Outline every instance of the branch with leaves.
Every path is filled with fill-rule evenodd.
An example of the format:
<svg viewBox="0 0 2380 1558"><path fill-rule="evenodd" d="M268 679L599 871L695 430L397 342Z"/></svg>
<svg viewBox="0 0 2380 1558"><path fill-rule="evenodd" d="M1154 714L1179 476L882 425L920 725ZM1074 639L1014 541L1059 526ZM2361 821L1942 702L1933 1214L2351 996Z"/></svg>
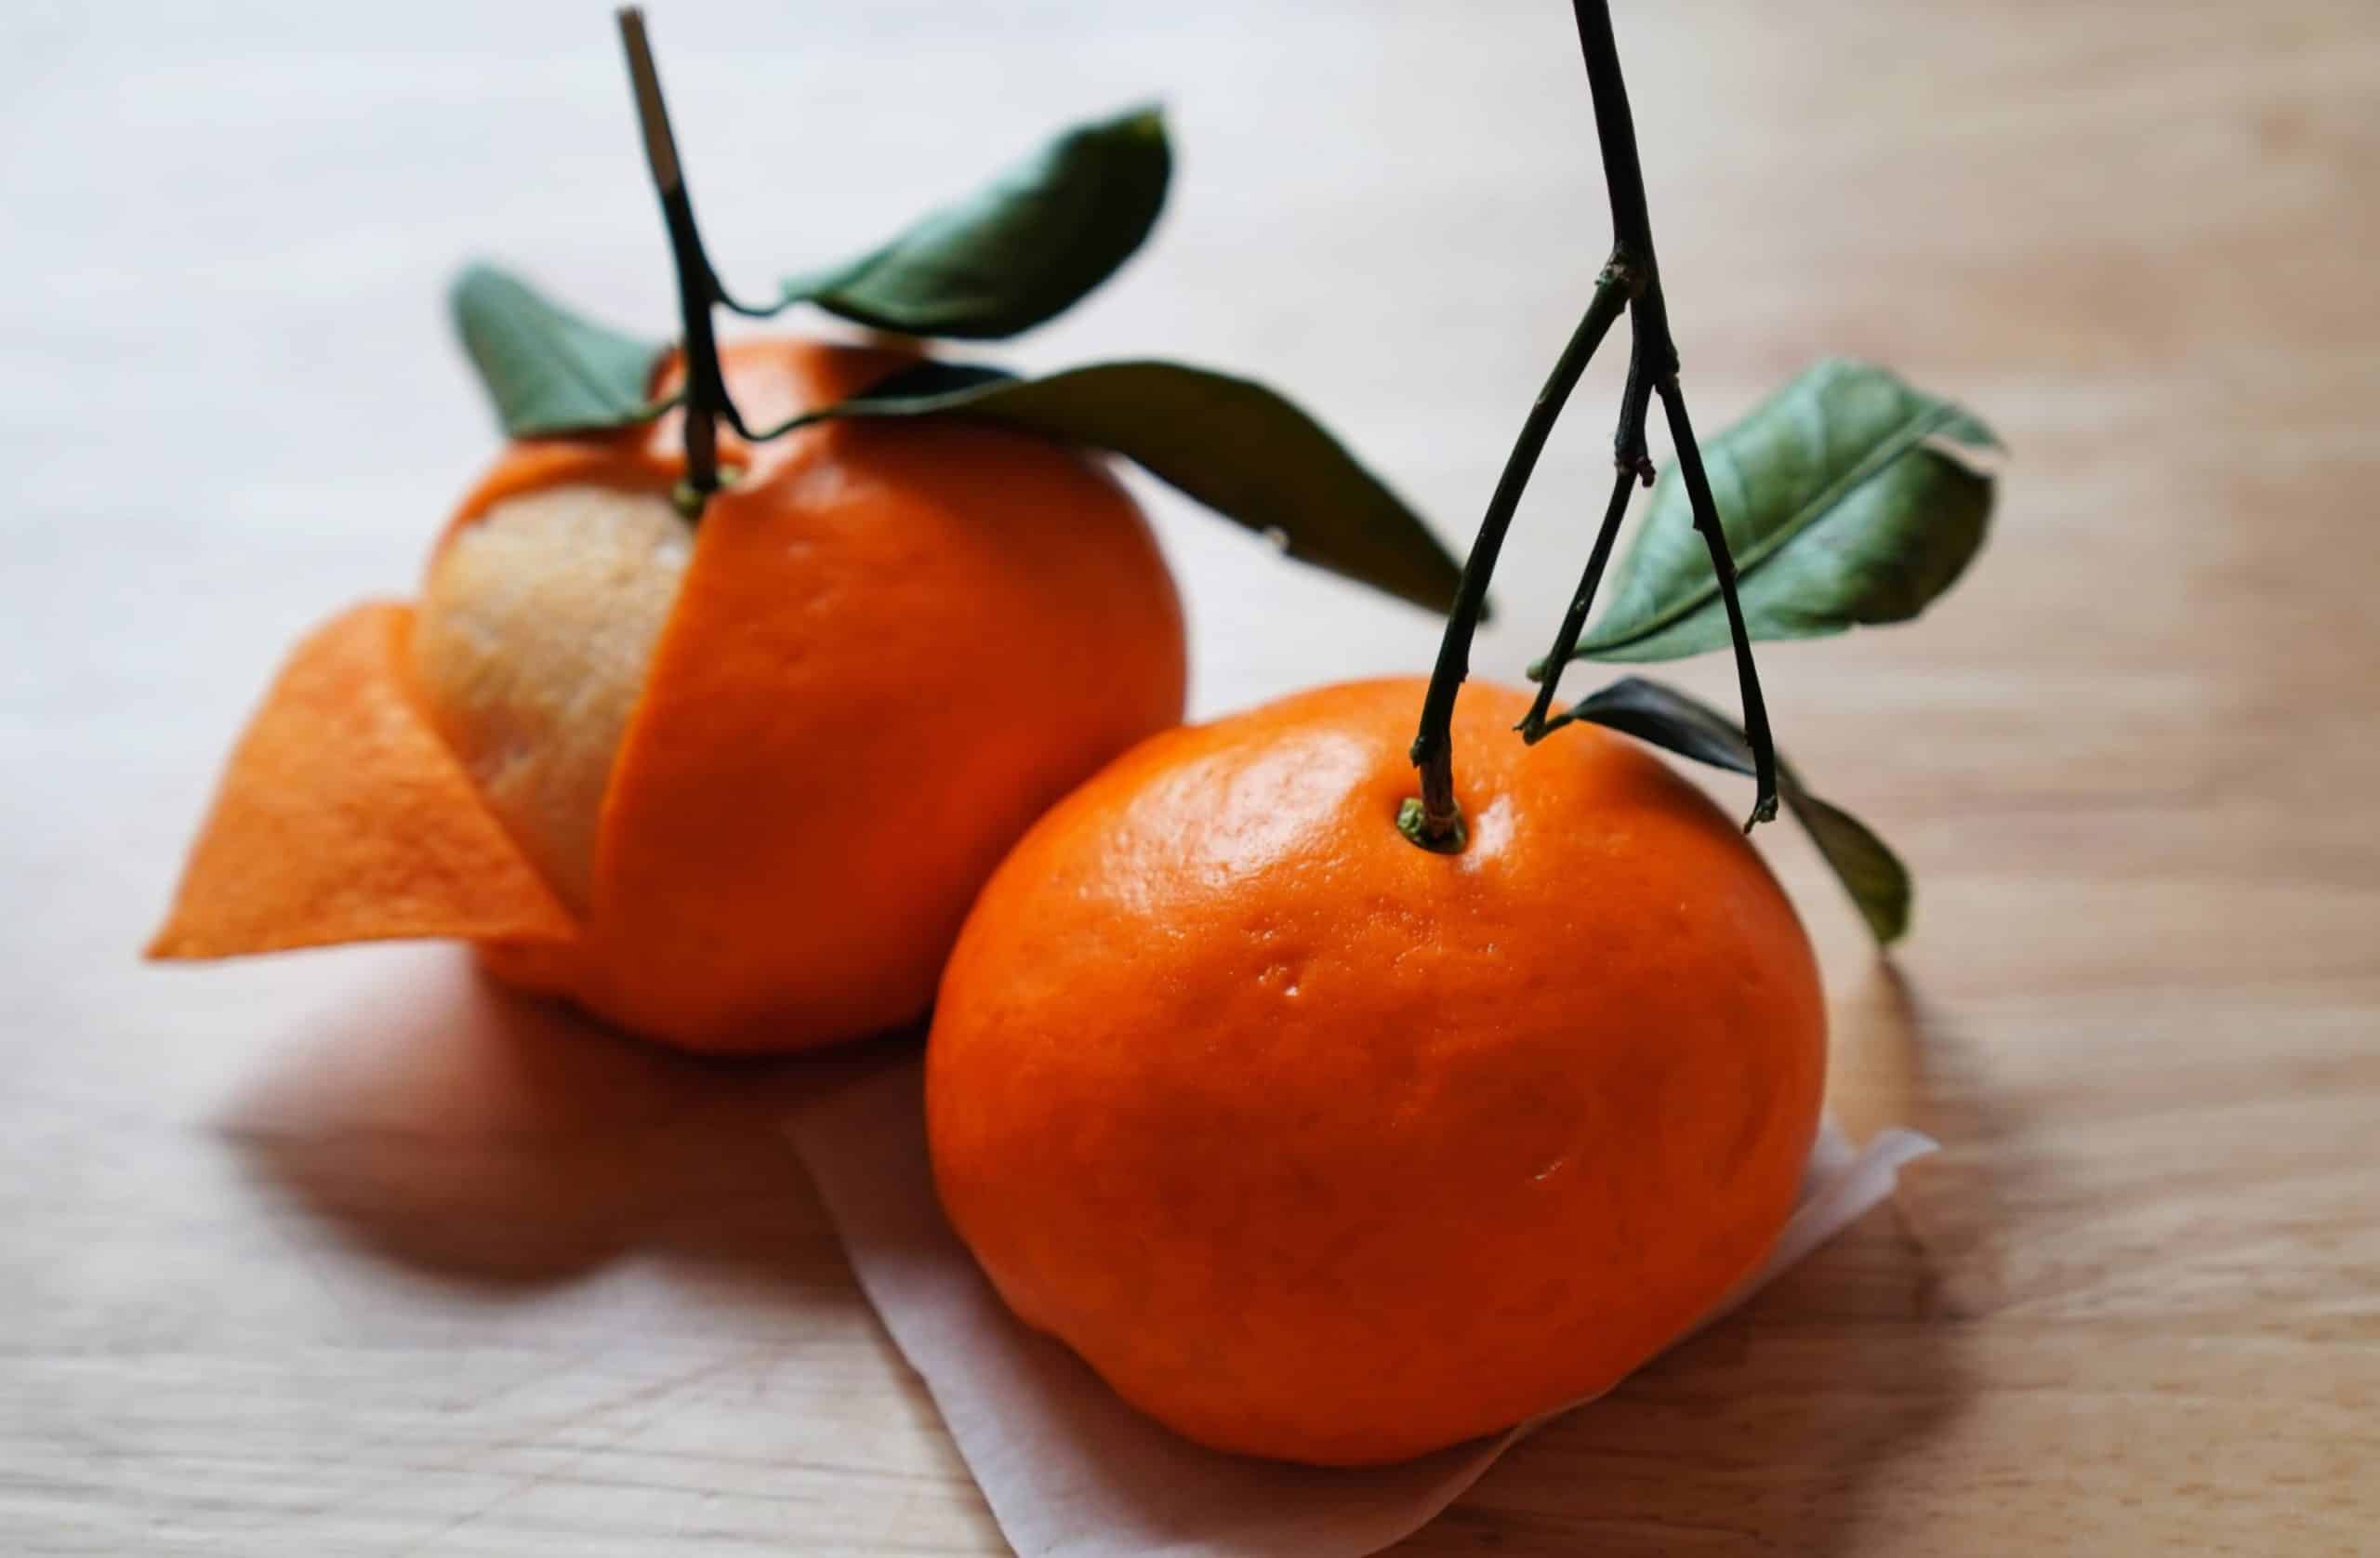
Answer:
<svg viewBox="0 0 2380 1558"><path fill-rule="evenodd" d="M467 269L450 296L457 330L509 436L535 439L605 432L680 411L686 429L687 477L681 502L694 516L728 474L718 461L716 429L721 422L747 442L767 442L826 419L958 415L1121 455L1225 518L1277 542L1290 555L1441 613L1452 602L1459 569L1453 558L1407 504L1316 420L1277 392L1247 378L1169 361L1132 359L1025 378L989 365L923 359L851 399L758 429L746 423L722 376L713 310L767 318L802 303L842 320L910 337L976 341L1012 337L1064 311L1112 275L1144 242L1163 208L1172 161L1161 112L1148 106L1071 127L969 196L936 210L861 256L787 279L766 304L738 302L722 285L702 244L641 17L631 7L619 17L649 162L676 261L682 331L678 348L601 326L545 298L519 278L487 265ZM684 353L684 390L663 398L654 389L674 350Z"/></svg>
<svg viewBox="0 0 2380 1558"><path fill-rule="evenodd" d="M1836 359L1817 365L1706 445L1697 441L1679 381L1679 362L1651 238L1641 165L1606 0L1574 0L1610 200L1616 241L1586 310L1521 427L1463 571L1411 750L1421 791L1400 813L1399 825L1418 845L1460 851L1465 833L1454 793L1450 720L1490 575L1546 442L1597 346L1624 314L1634 336L1614 440L1615 480L1582 574L1546 658L1530 668L1539 692L1517 731L1531 745L1570 723L1600 723L1687 758L1754 777L1757 797L1747 829L1784 806L1809 832L1881 944L1906 932L1912 895L1908 873L1889 849L1858 820L1812 795L1775 751L1752 642L1806 638L1913 617L1960 576L1981 544L1993 501L1993 478L1970 461L1998 442L1975 416L1869 364ZM1741 727L1683 693L1632 677L1554 713L1560 672L1571 659L1653 662L1725 648L1732 649L1745 717ZM1588 628L1633 493L1640 483L1653 487L1648 514L1621 565L1611 606ZM1661 403L1676 461L1656 482L1646 428L1653 400Z"/></svg>

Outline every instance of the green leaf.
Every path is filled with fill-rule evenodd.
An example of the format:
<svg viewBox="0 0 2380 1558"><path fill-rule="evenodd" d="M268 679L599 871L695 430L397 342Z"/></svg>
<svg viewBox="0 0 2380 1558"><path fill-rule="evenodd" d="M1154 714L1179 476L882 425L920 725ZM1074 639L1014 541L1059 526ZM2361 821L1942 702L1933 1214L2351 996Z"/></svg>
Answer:
<svg viewBox="0 0 2380 1558"><path fill-rule="evenodd" d="M892 417L957 414L1120 454L1226 518L1274 539L1289 555L1442 613L1451 607L1461 568L1418 517L1328 431L1289 401L1261 384L1170 362L1128 361L1076 368L1037 378L1016 377L994 369L927 361L856 397L796 419L794 425L834 417Z"/></svg>
<svg viewBox="0 0 2380 1558"><path fill-rule="evenodd" d="M458 276L450 292L451 315L507 434L522 439L615 428L648 419L664 408L647 397L651 376L664 349L660 344L624 336L561 309L508 271L474 264Z"/></svg>
<svg viewBox="0 0 2380 1558"><path fill-rule="evenodd" d="M1878 943L1889 945L1907 932L1912 913L1912 881L1906 868L1885 843L1858 818L1796 786L1787 793L1787 805L1812 838L1820 852L1841 879Z"/></svg>
<svg viewBox="0 0 2380 1558"><path fill-rule="evenodd" d="M1599 724L1700 762L1747 775L1755 772L1750 744L1743 732L1717 710L1673 688L1641 678L1629 676L1582 700L1548 726L1575 720ZM1911 918L1912 884L1906 868L1881 838L1851 814L1811 794L1792 771L1780 763L1780 791L1785 806L1808 833L1850 895L1879 944L1890 944L1906 933Z"/></svg>
<svg viewBox="0 0 2380 1558"><path fill-rule="evenodd" d="M1982 544L1993 501L1994 481L1937 447L1998 448L1993 433L1960 406L1914 389L1881 367L1838 358L1818 363L1701 447L1736 567L1747 627L1753 639L1803 639L1913 617L1955 581ZM1580 643L1578 658L1625 661L1673 659L1727 646L1728 626L1704 540L1693 528L1689 499L1673 466L1657 483L1646 518L1620 565L1610 606Z"/></svg>
<svg viewBox="0 0 2380 1558"><path fill-rule="evenodd" d="M1170 153L1160 110L1151 105L1070 129L974 195L929 216L868 256L785 283L784 302L806 301L869 327L919 336L979 339L1012 337L1062 312L1106 279L1141 245L1164 205L1170 170Z"/></svg>

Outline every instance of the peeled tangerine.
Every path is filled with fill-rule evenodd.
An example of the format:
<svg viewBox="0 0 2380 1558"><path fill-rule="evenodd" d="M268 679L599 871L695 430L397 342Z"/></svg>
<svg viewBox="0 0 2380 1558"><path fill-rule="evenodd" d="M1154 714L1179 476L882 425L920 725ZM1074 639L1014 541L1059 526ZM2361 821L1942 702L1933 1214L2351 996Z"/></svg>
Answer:
<svg viewBox="0 0 2380 1558"><path fill-rule="evenodd" d="M1820 987L1805 935L1779 887L1726 817L1641 746L1589 726L1527 748L1510 733L1527 699L1504 688L1466 689L1454 721L1469 845L1455 856L1418 849L1394 825L1415 777L1406 752L1423 691L1416 681L1331 686L1207 726L1167 731L1119 759L1037 823L985 888L945 970L928 1049L928 1114L934 1173L948 1216L1015 1314L1070 1345L1130 1401L1197 1442L1223 1450L1335 1466L1397 1460L1518 1422L1601 1391L1673 1340L1758 1266L1787 1219L1818 1120L1825 1040Z"/></svg>
<svg viewBox="0 0 2380 1558"><path fill-rule="evenodd" d="M722 437L722 459L742 472L689 524L668 497L685 467L674 420L625 433L514 444L462 506L432 557L418 606L368 604L335 620L299 646L234 753L152 956L203 958L398 936L467 938L499 979L568 998L628 1028L700 1050L797 1050L848 1038L919 1017L974 891L1034 816L1116 752L1180 719L1186 666L1179 600L1142 514L1109 474L1074 451L1019 432L946 419L824 424L756 447ZM754 426L846 397L911 361L895 351L777 341L730 348L724 367L736 403Z"/></svg>

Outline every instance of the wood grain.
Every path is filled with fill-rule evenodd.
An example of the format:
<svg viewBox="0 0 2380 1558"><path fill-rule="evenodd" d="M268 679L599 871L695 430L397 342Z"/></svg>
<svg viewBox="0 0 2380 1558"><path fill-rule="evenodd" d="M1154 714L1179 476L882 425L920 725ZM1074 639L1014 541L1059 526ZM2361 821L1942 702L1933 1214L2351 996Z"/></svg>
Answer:
<svg viewBox="0 0 2380 1558"><path fill-rule="evenodd" d="M1920 878L1916 937L1887 969L1797 839L1771 845L1819 936L1837 1005L1836 1104L1855 1127L1904 1119L1947 1142L1899 1197L1752 1308L1515 1451L1405 1554L2360 1553L2380 1545L2380 739L2373 579L2380 576L2380 21L2366 0L2188 5L1684 1L1621 9L1655 213L1697 413L1713 426L1821 351L1868 353L1981 409L2015 451L1994 541L1961 592L1918 627L1773 650L1764 661L1782 745L1816 783L1899 843ZM405 590L440 515L489 448L483 415L436 322L436 287L464 256L502 255L611 317L663 327L669 283L605 19L581 6L17 9L0 23L1 443L16 495L0 528L0 1549L43 1554L993 1553L999 1538L923 1397L867 1314L775 1120L832 1065L755 1072L687 1064L492 996L443 948L331 952L191 974L132 963L231 733L290 638L352 598ZM1490 4L748 7L683 0L653 18L715 253L748 284L852 247L1068 115L1165 92L1183 150L1177 200L1148 258L1019 355L1038 365L1158 349L1256 371L1314 403L1454 535L1463 535L1606 243L1586 101L1562 7ZM1212 712L1321 678L1427 665L1429 621L1309 573L1152 492L1193 609L1199 706ZM1482 670L1512 678L1551 630L1599 501L1617 364L1602 365L1560 433L1510 549Z"/></svg>

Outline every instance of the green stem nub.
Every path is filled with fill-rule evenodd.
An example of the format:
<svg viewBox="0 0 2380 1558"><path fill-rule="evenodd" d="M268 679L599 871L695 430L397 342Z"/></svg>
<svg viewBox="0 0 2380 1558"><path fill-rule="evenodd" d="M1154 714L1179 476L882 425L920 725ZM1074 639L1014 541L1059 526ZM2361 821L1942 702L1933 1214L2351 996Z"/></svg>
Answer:
<svg viewBox="0 0 2380 1558"><path fill-rule="evenodd" d="M1429 852L1451 855L1461 853L1467 843L1467 827L1459 809L1452 810L1449 820L1433 827L1428 809L1421 796L1408 797L1401 804L1396 818L1396 828L1412 843Z"/></svg>

